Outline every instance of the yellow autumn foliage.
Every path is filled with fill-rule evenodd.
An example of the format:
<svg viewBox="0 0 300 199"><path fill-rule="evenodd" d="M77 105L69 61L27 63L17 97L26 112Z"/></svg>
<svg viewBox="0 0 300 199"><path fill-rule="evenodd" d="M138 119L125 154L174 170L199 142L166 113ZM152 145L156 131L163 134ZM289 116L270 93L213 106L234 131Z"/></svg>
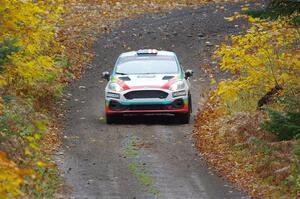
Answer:
<svg viewBox="0 0 300 199"><path fill-rule="evenodd" d="M6 155L2 152L0 152L0 198L10 198L18 196L22 194L21 190L20 192L20 187L23 182L24 181L22 177L21 172L16 164L12 161L7 159Z"/></svg>
<svg viewBox="0 0 300 199"><path fill-rule="evenodd" d="M227 44L222 44L215 54L220 60L220 68L225 71L232 73L233 77L222 81L218 84L218 88L214 96L222 96L224 104L233 103L240 101L248 101L251 99L257 102L262 97L269 91L277 86L283 88L283 93L290 95L295 95L299 93L300 85L300 34L299 29L292 24L287 18L282 18L275 21L263 20L258 19L247 16L242 16L252 22L252 27L243 35L237 35L231 36ZM245 106L250 105L245 102Z"/></svg>
<svg viewBox="0 0 300 199"><path fill-rule="evenodd" d="M6 39L16 39L15 45L19 47L19 51L14 53L9 56L10 62L2 66L3 71L0 75L0 86L31 86L40 81L46 81L53 76L58 73L58 68L54 65L53 48L57 48L58 44L55 40L55 30L57 22L60 20L60 15L63 9L62 4L62 0L53 0L37 1L25 0L21 1L17 0L0 0L0 22L1 26L0 31L0 43Z"/></svg>
<svg viewBox="0 0 300 199"><path fill-rule="evenodd" d="M7 150L11 145L17 151L18 146L23 148L25 157L20 158L15 157L10 161L4 152L0 151L0 198L20 198L27 197L26 193L22 193L22 186L27 186L33 191L39 185L32 185L33 177L35 174L33 169L23 170L19 164L21 159L23 167L29 165L30 160L35 158L26 153L27 148L38 151L39 150L34 148L33 142L26 140L26 136L22 137L22 131L26 131L26 127L30 127L31 120L23 123L14 118L15 114L24 119L26 116L22 115L22 111L16 113L12 111L8 111L9 106L6 107L3 99L7 96L14 96L21 97L25 95L30 99L34 99L33 93L40 93L47 89L52 85L59 85L55 78L60 74L60 70L55 61L55 57L62 47L56 40L56 33L57 25L60 20L63 9L63 0L39 0L35 1L29 0L0 0L0 96L0 114L2 121L0 132L0 137L9 138L11 142L7 142L2 149ZM14 121L9 126L5 121ZM42 160L37 166L43 167ZM23 153L19 151L18 157ZM27 143L29 147L24 147Z"/></svg>

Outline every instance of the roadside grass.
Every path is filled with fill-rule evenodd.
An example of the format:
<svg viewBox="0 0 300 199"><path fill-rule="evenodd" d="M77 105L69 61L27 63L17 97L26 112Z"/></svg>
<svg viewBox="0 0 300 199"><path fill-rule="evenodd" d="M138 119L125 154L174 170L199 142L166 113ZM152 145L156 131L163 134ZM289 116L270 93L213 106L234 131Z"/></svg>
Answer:
<svg viewBox="0 0 300 199"><path fill-rule="evenodd" d="M0 157L0 190L8 193L13 192L18 193L14 196L30 197L31 198L51 198L61 182L58 171L51 157L51 151L58 145L57 131L49 126L51 119L44 113L35 111L31 101L22 99L22 98L10 96L6 96L4 102L4 108L2 113L0 116L0 126L1 132L0 151L5 151L7 154ZM15 171L14 175L16 175L14 181L19 182L13 186L14 182L10 182L9 177L5 179L12 168L11 165ZM9 158L12 162L9 164L2 164L1 161L6 161L5 158ZM0 193L1 197L5 195Z"/></svg>
<svg viewBox="0 0 300 199"><path fill-rule="evenodd" d="M129 170L132 172L134 176L136 176L140 183L145 186L152 186L154 183L154 179L149 176L146 172L146 168L145 167L142 163L132 162L128 165Z"/></svg>
<svg viewBox="0 0 300 199"><path fill-rule="evenodd" d="M128 163L128 168L131 173L135 176L140 184L144 187L144 191L150 194L155 195L159 195L160 193L159 188L158 190L155 186L155 179L150 176L145 163L139 161L139 157L141 154L139 150L138 144L139 140L137 136L131 136L127 141L123 149L123 155L127 157L131 158L129 165Z"/></svg>
<svg viewBox="0 0 300 199"><path fill-rule="evenodd" d="M138 141L138 137L134 136L131 136L127 144L126 145L125 149L123 151L124 155L130 157L135 157L139 155L139 152L137 147L136 146L136 145Z"/></svg>
<svg viewBox="0 0 300 199"><path fill-rule="evenodd" d="M61 185L62 184L62 180L59 174L58 168L53 163L52 165L48 165L45 169L45 166L41 166L37 167L34 169L37 174L37 176L39 183L39 184L35 186L39 187L33 190L31 186L24 186L23 188L24 192L31 196L31 198L38 198L36 199L43 198L48 199L53 198L53 196ZM34 186L34 184L31 185Z"/></svg>

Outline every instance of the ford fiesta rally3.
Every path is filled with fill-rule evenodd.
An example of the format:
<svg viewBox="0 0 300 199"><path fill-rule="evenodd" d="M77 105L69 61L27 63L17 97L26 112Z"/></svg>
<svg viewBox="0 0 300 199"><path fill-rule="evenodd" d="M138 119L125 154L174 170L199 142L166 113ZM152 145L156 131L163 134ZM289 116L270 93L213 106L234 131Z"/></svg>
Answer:
<svg viewBox="0 0 300 199"><path fill-rule="evenodd" d="M108 81L105 91L105 102L106 122L109 124L113 123L117 117L126 114L174 114L180 123L189 123L192 109L189 78L194 74L191 70L187 70L184 72L180 65L175 53L167 51L160 51L148 49L122 53L118 58L112 73L107 72L103 72L103 78L107 79Z"/></svg>

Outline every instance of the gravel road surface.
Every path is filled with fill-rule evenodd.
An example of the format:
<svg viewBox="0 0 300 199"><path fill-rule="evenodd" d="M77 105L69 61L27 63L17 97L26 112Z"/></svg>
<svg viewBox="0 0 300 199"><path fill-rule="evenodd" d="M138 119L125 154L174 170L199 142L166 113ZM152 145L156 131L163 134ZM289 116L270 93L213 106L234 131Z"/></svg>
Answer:
<svg viewBox="0 0 300 199"><path fill-rule="evenodd" d="M92 64L88 66L81 80L75 81L66 89L65 94L67 114L64 123L64 137L63 160L58 163L64 174L66 182L72 189L70 198L113 199L153 199L157 198L168 199L219 199L250 198L234 188L219 177L206 166L200 155L194 147L192 138L193 122L188 125L178 125L172 116L142 116L127 117L119 121L119 124L106 125L104 119L104 89L106 82L101 79L102 72L106 70L111 71L119 54L130 49L153 48L175 51L178 56L183 67L194 71L194 76L191 80L194 112L193 119L198 109L204 101L203 94L210 85L210 81L203 69L206 63L211 63L212 71L214 66L209 57L215 46L224 40L225 36L240 32L242 28L242 22L225 22L224 17L232 16L235 11L240 11L240 4L227 4L223 5L209 5L193 9L185 8L173 11L165 15L155 14L147 14L131 20L125 20L109 34L102 35L94 45L96 56Z"/></svg>

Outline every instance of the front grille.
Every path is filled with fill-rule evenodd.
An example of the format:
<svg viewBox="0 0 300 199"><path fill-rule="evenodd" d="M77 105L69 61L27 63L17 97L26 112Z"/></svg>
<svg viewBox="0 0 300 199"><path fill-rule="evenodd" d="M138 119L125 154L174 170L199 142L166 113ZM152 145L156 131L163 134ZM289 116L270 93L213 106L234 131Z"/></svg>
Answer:
<svg viewBox="0 0 300 199"><path fill-rule="evenodd" d="M169 94L163 91L155 90L143 90L141 91L132 91L125 94L124 97L127 99L137 99L150 98L154 98L165 99L168 95Z"/></svg>

